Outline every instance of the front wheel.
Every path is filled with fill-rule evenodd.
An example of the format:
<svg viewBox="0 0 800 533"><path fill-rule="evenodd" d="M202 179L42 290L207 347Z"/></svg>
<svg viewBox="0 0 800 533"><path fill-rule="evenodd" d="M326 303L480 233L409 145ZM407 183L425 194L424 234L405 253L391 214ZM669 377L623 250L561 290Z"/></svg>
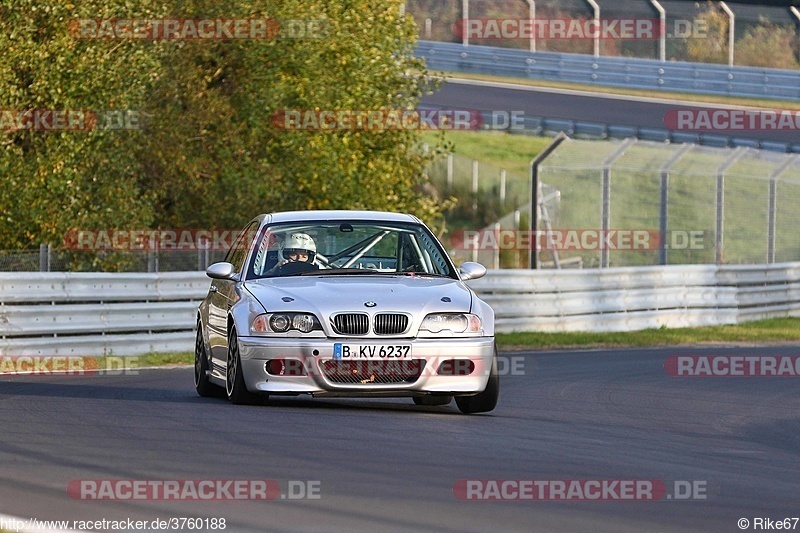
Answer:
<svg viewBox="0 0 800 533"><path fill-rule="evenodd" d="M493 358L489 377L486 387L483 392L477 394L472 396L455 396L456 405L463 414L472 414L492 411L496 406L499 396L499 373L497 367L497 351L495 347L495 352Z"/></svg>
<svg viewBox="0 0 800 533"><path fill-rule="evenodd" d="M235 328L231 328L229 335L228 342L227 360L226 369L226 391L228 399L235 404L251 404L256 402L258 396L248 391L244 381L238 345L238 338Z"/></svg>
<svg viewBox="0 0 800 533"><path fill-rule="evenodd" d="M205 344L203 338L201 322L198 319L194 358L194 380L197 393L202 397L208 397L217 395L221 390L211 382L208 376L209 363L205 348Z"/></svg>

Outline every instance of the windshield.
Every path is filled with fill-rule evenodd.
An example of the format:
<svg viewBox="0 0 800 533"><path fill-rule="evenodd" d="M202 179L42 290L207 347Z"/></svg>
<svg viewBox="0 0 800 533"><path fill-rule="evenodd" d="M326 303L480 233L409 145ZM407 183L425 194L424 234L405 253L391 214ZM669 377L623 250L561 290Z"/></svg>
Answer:
<svg viewBox="0 0 800 533"><path fill-rule="evenodd" d="M248 267L248 279L306 275L393 274L457 277L450 261L439 243L426 227L421 224L354 221L320 221L277 224L263 228L254 244L255 252Z"/></svg>

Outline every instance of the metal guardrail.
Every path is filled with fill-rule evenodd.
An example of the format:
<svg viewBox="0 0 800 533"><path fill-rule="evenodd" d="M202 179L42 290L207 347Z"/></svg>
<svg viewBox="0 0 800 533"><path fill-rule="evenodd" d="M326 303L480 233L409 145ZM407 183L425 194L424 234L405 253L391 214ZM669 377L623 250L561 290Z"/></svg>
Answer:
<svg viewBox="0 0 800 533"><path fill-rule="evenodd" d="M578 54L534 53L511 49L429 41L420 41L416 54L425 58L429 68L436 70L467 72L580 83L584 84L707 94L723 96L757 97L791 101L800 100L800 71L746 67L725 67L711 64L671 62L629 58L604 58ZM562 131L570 137L589 139L628 138L661 142L688 143L716 147L746 147L780 152L800 153L800 143L763 140L713 133L699 133L595 122L526 115L522 117L523 133L554 135ZM494 111L481 109L486 124ZM441 109L434 106L422 106L423 109Z"/></svg>
<svg viewBox="0 0 800 533"><path fill-rule="evenodd" d="M495 309L497 331L531 330L548 331L623 331L653 328L730 324L769 317L800 316L800 262L775 265L721 266L705 265L548 271L511 270L490 271L486 277L469 283ZM41 274L0 274L0 355L57 356L137 355L149 352L191 351L193 344L196 306L207 290L209 280L202 271L162 274L53 273Z"/></svg>
<svg viewBox="0 0 800 533"><path fill-rule="evenodd" d="M469 283L496 311L496 328L502 332L531 330L542 331L626 331L665 327L689 327L728 324L773 317L800 316L800 262L771 265L745 265L727 266L705 265L612 268L595 270L567 270L553 271L505 270Z"/></svg>
<svg viewBox="0 0 800 533"><path fill-rule="evenodd" d="M203 271L152 274L144 273L0 273L0 355L56 355L60 356L135 355L151 352L192 351L196 310L200 300L204 297L211 282Z"/></svg>
<svg viewBox="0 0 800 533"><path fill-rule="evenodd" d="M415 55L425 58L429 69L569 82L601 86L608 86L726 96L761 98L800 101L800 71L749 67L733 67L702 63L674 62L635 58L611 57L596 57L591 55L542 52L535 53L514 49L420 40Z"/></svg>
<svg viewBox="0 0 800 533"><path fill-rule="evenodd" d="M561 132L572 138L597 140L612 139L634 139L658 142L669 142L675 144L694 144L719 148L732 147L744 147L784 153L800 153L800 143L793 143L769 140L763 140L711 133L699 133L669 130L665 128L653 128L610 124L606 123L553 118L525 115L519 118L523 127L521 130L507 129L511 133L521 133L554 136ZM479 109L485 125L491 124L491 118L494 110ZM424 105L419 107L423 111L436 110L447 110L441 106Z"/></svg>

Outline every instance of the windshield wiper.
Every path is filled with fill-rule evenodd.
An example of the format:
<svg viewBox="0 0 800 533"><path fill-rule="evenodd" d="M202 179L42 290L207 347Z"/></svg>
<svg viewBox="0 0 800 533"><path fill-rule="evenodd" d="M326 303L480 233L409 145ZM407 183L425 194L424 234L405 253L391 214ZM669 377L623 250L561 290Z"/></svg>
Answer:
<svg viewBox="0 0 800 533"><path fill-rule="evenodd" d="M338 269L324 269L302 272L290 275L305 276L334 275L346 275L369 274L379 273L377 270L356 268L340 268Z"/></svg>

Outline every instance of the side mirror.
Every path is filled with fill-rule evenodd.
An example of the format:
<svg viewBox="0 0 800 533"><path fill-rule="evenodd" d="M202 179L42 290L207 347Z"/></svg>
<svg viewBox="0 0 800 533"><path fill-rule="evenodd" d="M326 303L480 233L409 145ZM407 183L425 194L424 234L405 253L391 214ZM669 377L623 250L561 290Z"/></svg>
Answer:
<svg viewBox="0 0 800 533"><path fill-rule="evenodd" d="M477 279L482 277L486 274L487 270L482 264L475 262L464 262L459 269L459 273L463 281L474 279Z"/></svg>
<svg viewBox="0 0 800 533"><path fill-rule="evenodd" d="M226 262L220 262L210 265L206 270L206 275L211 278L216 279L235 281L239 281L239 276L233 264Z"/></svg>

